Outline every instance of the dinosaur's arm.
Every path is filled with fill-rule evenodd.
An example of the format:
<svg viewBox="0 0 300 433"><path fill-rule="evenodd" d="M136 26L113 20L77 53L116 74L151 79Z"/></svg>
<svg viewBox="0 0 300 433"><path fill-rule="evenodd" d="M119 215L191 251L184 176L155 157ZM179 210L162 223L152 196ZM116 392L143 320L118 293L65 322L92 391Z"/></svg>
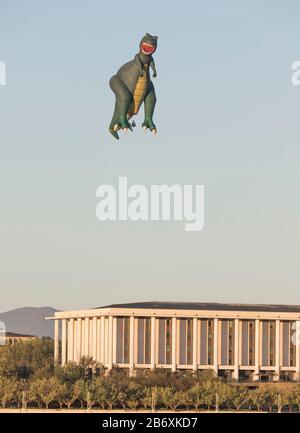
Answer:
<svg viewBox="0 0 300 433"><path fill-rule="evenodd" d="M140 76L143 76L143 67L142 62L138 53L137 55L136 53L135 60L138 66L140 74Z"/></svg>
<svg viewBox="0 0 300 433"><path fill-rule="evenodd" d="M156 77L157 75L157 73L154 60L152 58L151 64L150 62L150 66L153 72L153 77Z"/></svg>

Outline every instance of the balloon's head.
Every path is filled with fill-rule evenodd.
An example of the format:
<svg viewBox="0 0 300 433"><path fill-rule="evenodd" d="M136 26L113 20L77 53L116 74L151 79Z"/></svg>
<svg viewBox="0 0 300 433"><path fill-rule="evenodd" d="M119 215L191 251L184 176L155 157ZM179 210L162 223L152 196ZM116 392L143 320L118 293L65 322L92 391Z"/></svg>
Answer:
<svg viewBox="0 0 300 433"><path fill-rule="evenodd" d="M152 55L155 51L157 47L157 41L158 37L157 36L153 36L147 33L146 33L144 37L142 39L140 43L140 48L141 52L145 55Z"/></svg>

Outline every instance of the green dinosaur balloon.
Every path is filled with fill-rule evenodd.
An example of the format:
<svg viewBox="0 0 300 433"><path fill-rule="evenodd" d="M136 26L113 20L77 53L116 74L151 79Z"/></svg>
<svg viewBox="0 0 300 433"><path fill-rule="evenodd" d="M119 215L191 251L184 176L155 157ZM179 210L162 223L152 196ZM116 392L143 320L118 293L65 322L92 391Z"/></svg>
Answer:
<svg viewBox="0 0 300 433"><path fill-rule="evenodd" d="M117 131L121 129L127 132L128 128L131 132L135 124L134 120L131 125L129 122L133 115L137 114L144 101L145 117L142 127L146 130L149 128L155 135L157 130L152 118L156 102L155 90L152 82L150 78L149 67L153 70L153 78L157 75L154 61L152 55L155 51L157 47L157 36L152 36L147 33L140 42L139 53L135 55L133 60L123 65L118 71L110 80L109 84L116 96L115 107L112 119L109 128L110 133L117 139L119 139Z"/></svg>

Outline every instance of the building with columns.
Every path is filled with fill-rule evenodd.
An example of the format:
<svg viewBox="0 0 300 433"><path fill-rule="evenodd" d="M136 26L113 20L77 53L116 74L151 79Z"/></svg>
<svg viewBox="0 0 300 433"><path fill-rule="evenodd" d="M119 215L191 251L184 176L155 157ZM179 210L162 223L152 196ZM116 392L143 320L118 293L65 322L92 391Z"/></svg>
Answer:
<svg viewBox="0 0 300 433"><path fill-rule="evenodd" d="M128 369L132 373L134 369L145 368L149 369L164 368L173 370L198 370L213 369L216 375L238 380L277 380L284 379L300 380L300 306L274 305L259 305L171 302L141 302L139 303L117 304L87 310L56 312L54 317L48 318L54 321L55 335L54 342L55 362L64 365L68 362L79 362L82 357L89 357L109 370L115 366Z"/></svg>
<svg viewBox="0 0 300 433"><path fill-rule="evenodd" d="M38 337L31 335L22 334L10 332L6 332L5 334L1 335L0 336L0 341L1 345L13 345L19 342L20 342L37 339Z"/></svg>

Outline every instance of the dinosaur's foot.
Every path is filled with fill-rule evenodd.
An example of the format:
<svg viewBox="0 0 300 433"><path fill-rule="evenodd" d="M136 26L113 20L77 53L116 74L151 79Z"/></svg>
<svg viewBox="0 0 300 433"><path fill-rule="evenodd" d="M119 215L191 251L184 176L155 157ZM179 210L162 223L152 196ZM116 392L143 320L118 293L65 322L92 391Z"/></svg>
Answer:
<svg viewBox="0 0 300 433"><path fill-rule="evenodd" d="M113 125L113 131L115 131L115 132L122 129L125 133L126 132L129 130L133 131L132 130L132 126L126 118L121 117L118 122Z"/></svg>
<svg viewBox="0 0 300 433"><path fill-rule="evenodd" d="M148 119L146 117L142 125L142 126L145 132L146 132L148 128L154 135L157 133L157 129L155 125L152 120L153 119Z"/></svg>
<svg viewBox="0 0 300 433"><path fill-rule="evenodd" d="M119 136L117 132L118 131L115 131L111 128L109 128L109 131L113 136L115 138L118 140L119 140Z"/></svg>
<svg viewBox="0 0 300 433"><path fill-rule="evenodd" d="M128 130L132 131L133 130L132 128L136 127L136 124L133 120L131 124L130 123L127 119L121 118L120 118L118 123L111 123L109 130L110 133L117 139L119 139L118 131L122 130L125 132L129 131Z"/></svg>

